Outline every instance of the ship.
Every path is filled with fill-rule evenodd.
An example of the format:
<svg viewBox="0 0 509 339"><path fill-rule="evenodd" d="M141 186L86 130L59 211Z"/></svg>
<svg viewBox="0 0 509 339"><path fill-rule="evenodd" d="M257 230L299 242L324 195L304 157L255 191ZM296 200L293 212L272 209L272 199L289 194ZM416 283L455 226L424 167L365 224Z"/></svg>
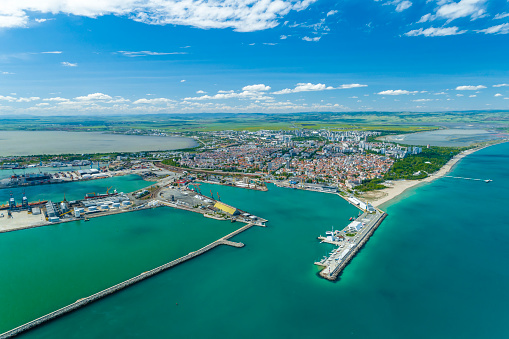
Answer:
<svg viewBox="0 0 509 339"><path fill-rule="evenodd" d="M29 206L35 206L45 204L49 201L46 200L38 200L40 201L28 203ZM7 204L2 204L4 205L0 205L0 210L4 210L9 208L9 205ZM16 208L21 208L22 206L22 204L18 204L17 206L16 204Z"/></svg>
<svg viewBox="0 0 509 339"><path fill-rule="evenodd" d="M0 187L4 188L9 187L9 188L13 187L28 186L48 184L59 183L63 181L60 179L55 179L51 174L47 173L28 173L24 174L17 175L17 174L12 175L9 179L5 179L0 181Z"/></svg>
<svg viewBox="0 0 509 339"><path fill-rule="evenodd" d="M87 193L85 196L85 199L93 199L104 198L118 195L116 188L113 193L109 193L109 192L112 187L111 187L107 189L106 193L100 194L96 194L95 192L91 193Z"/></svg>

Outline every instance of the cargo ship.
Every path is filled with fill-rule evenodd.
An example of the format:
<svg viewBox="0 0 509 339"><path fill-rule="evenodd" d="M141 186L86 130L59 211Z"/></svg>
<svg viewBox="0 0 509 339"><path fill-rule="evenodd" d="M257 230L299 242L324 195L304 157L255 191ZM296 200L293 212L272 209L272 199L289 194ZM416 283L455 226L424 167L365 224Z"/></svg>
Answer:
<svg viewBox="0 0 509 339"><path fill-rule="evenodd" d="M47 173L25 173L27 174L16 175L16 174L12 175L9 179L5 179L0 181L0 187L3 188L9 187L9 188L13 187L28 186L48 184L59 183L64 180L53 178L51 174Z"/></svg>
<svg viewBox="0 0 509 339"><path fill-rule="evenodd" d="M93 199L104 198L118 195L116 188L113 193L109 193L111 187L107 189L106 193L100 194L96 194L95 192L91 193L87 193L85 196L85 199Z"/></svg>
<svg viewBox="0 0 509 339"><path fill-rule="evenodd" d="M40 201L28 203L29 206L35 206L45 204L49 201L45 200L40 200ZM4 205L0 205L0 210L5 210L9 208L9 204L2 204ZM22 204L18 204L17 206L16 204L16 208L21 208L22 206Z"/></svg>

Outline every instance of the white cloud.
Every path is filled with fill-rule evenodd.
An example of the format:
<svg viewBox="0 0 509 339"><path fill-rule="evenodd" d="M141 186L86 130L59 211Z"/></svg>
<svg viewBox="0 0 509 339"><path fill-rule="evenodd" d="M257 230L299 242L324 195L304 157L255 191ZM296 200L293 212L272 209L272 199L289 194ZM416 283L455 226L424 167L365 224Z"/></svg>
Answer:
<svg viewBox="0 0 509 339"><path fill-rule="evenodd" d="M477 97L477 95L471 95L468 97L472 98Z"/></svg>
<svg viewBox="0 0 509 339"><path fill-rule="evenodd" d="M195 92L198 94L205 94L208 93L202 90L199 90Z"/></svg>
<svg viewBox="0 0 509 339"><path fill-rule="evenodd" d="M336 10L332 10L327 13L327 17L337 14L339 12Z"/></svg>
<svg viewBox="0 0 509 339"><path fill-rule="evenodd" d="M284 40L288 38L288 36L286 35L281 35L280 38L282 40Z"/></svg>
<svg viewBox="0 0 509 339"><path fill-rule="evenodd" d="M263 84L254 84L256 85L251 85L245 86L241 89L244 91L248 91L259 92L268 91L272 88L269 86L267 86Z"/></svg>
<svg viewBox="0 0 509 339"><path fill-rule="evenodd" d="M503 12L505 13L500 13L495 15L494 19L502 19L508 17L509 17L509 13L507 13Z"/></svg>
<svg viewBox="0 0 509 339"><path fill-rule="evenodd" d="M503 95L499 93L498 93L493 96L497 97L502 97Z"/></svg>
<svg viewBox="0 0 509 339"><path fill-rule="evenodd" d="M493 85L493 87L509 87L509 84L506 84L505 83L501 84Z"/></svg>
<svg viewBox="0 0 509 339"><path fill-rule="evenodd" d="M340 89L346 89L357 88L366 87L369 85L357 84L344 84L337 87Z"/></svg>
<svg viewBox="0 0 509 339"><path fill-rule="evenodd" d="M320 37L313 37L313 38L306 36L305 35L302 39L302 40L312 42L312 41L315 42L319 41L322 38Z"/></svg>
<svg viewBox="0 0 509 339"><path fill-rule="evenodd" d="M415 102L426 102L433 101L433 99L418 99L414 100L411 101Z"/></svg>
<svg viewBox="0 0 509 339"><path fill-rule="evenodd" d="M271 94L285 94L303 92L312 91L316 91L331 90L336 88L329 86L324 85L326 84L317 83L319 84L305 83L298 83L296 87L292 89L287 88L279 91L274 92Z"/></svg>
<svg viewBox="0 0 509 339"><path fill-rule="evenodd" d="M102 93L94 93L85 96L81 96L74 98L75 100L82 101L87 101L106 100L110 100L114 99L110 96Z"/></svg>
<svg viewBox="0 0 509 339"><path fill-rule="evenodd" d="M396 10L397 12L401 12L411 7L412 6L412 2L405 0L406 1L399 2L397 5Z"/></svg>
<svg viewBox="0 0 509 339"><path fill-rule="evenodd" d="M0 74L5 75L11 75L15 74L15 73L4 71L0 73Z"/></svg>
<svg viewBox="0 0 509 339"><path fill-rule="evenodd" d="M62 54L62 51L47 51L45 52L41 52L41 54Z"/></svg>
<svg viewBox="0 0 509 339"><path fill-rule="evenodd" d="M399 90L398 90L387 90L376 93L379 95L406 95L418 93L418 91Z"/></svg>
<svg viewBox="0 0 509 339"><path fill-rule="evenodd" d="M434 20L435 16L430 13L423 15L417 23L422 23Z"/></svg>
<svg viewBox="0 0 509 339"><path fill-rule="evenodd" d="M47 106L51 105L48 103L39 103L34 106L40 107Z"/></svg>
<svg viewBox="0 0 509 339"><path fill-rule="evenodd" d="M62 65L66 67L77 67L78 65L77 63L63 62L61 62Z"/></svg>
<svg viewBox="0 0 509 339"><path fill-rule="evenodd" d="M440 28L430 27L426 29L421 28L409 31L403 35L410 36L416 36L423 35L427 37L442 36L456 35L463 34L468 31L464 30L458 30L458 27L454 26L455 27L442 27Z"/></svg>
<svg viewBox="0 0 509 339"><path fill-rule="evenodd" d="M219 90L218 93L226 94L227 93L233 93L236 91L232 90L227 90L229 91L223 90Z"/></svg>
<svg viewBox="0 0 509 339"><path fill-rule="evenodd" d="M45 101L53 101L58 102L69 101L69 99L58 97L54 97L52 98L46 98L42 100Z"/></svg>
<svg viewBox="0 0 509 339"><path fill-rule="evenodd" d="M119 53L125 56L130 57L154 56L175 55L182 55L189 54L186 52L164 52L144 51L119 51L116 53Z"/></svg>
<svg viewBox="0 0 509 339"><path fill-rule="evenodd" d="M504 24L493 26L482 30L478 30L476 31L480 33L491 34L509 34L509 23L505 23Z"/></svg>
<svg viewBox="0 0 509 339"><path fill-rule="evenodd" d="M132 103L137 105L140 104L168 104L173 103L176 101L169 99L165 98L161 98L147 99L143 98L135 101Z"/></svg>
<svg viewBox="0 0 509 339"><path fill-rule="evenodd" d="M91 1L72 0L3 0L0 10L0 27L26 27L31 14L65 14L95 18L99 16L108 15L124 16L139 22L155 25L179 25L190 26L207 29L212 28L232 28L238 31L248 32L273 28L279 24L279 20L291 11L302 11L318 0L265 0L261 1L243 0L230 0L226 1L216 0L205 1L201 0L98 0Z"/></svg>
<svg viewBox="0 0 509 339"><path fill-rule="evenodd" d="M28 16L22 11L14 11L16 12L5 11L0 9L0 28L9 28L22 27L26 27L28 22Z"/></svg>
<svg viewBox="0 0 509 339"><path fill-rule="evenodd" d="M28 102L40 100L40 97L21 97L17 99L16 102Z"/></svg>
<svg viewBox="0 0 509 339"><path fill-rule="evenodd" d="M462 0L458 2L453 2L440 0L438 4L440 5L436 12L436 16L447 19L451 21L458 18L469 17L473 20L481 17L485 15L485 4L488 0Z"/></svg>
<svg viewBox="0 0 509 339"><path fill-rule="evenodd" d="M10 96L6 96L0 95L0 100L2 100L10 102L15 102L17 99L14 97Z"/></svg>
<svg viewBox="0 0 509 339"><path fill-rule="evenodd" d="M470 85L462 86L458 86L457 85L456 90L476 90L485 89L486 87L482 85L480 85L474 86Z"/></svg>
<svg viewBox="0 0 509 339"><path fill-rule="evenodd" d="M42 23L48 21L48 19L40 18L38 18L34 20L37 21L35 22Z"/></svg>
<svg viewBox="0 0 509 339"><path fill-rule="evenodd" d="M187 80L183 79L179 81L182 83L187 82L185 81Z"/></svg>

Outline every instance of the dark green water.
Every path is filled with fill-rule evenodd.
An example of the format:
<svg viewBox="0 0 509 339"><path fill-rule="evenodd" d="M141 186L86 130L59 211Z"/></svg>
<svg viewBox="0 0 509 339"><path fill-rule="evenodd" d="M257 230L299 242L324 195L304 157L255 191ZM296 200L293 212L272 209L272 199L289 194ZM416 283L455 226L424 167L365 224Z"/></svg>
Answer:
<svg viewBox="0 0 509 339"><path fill-rule="evenodd" d="M279 338L342 337L365 338L507 338L509 333L506 321L509 316L509 270L506 265L509 254L509 225L504 210L507 203L509 155L509 144L503 144L480 151L464 159L453 171L454 175L495 180L490 183L444 178L406 193L403 199L386 207L389 216L344 272L338 282L332 283L317 277L318 268L312 263L330 249L316 240L316 236L335 225L345 225L356 210L337 197L325 194L273 188L268 193L218 186L213 187L214 192L219 191L224 201L269 219L268 228L253 228L233 239L247 244L243 249L220 247L205 255L27 333L24 337L49 338L172 337ZM209 187L201 187L206 193Z"/></svg>
<svg viewBox="0 0 509 339"><path fill-rule="evenodd" d="M125 176L84 181L45 185L29 186L22 188L14 188L0 189L0 204L7 204L11 193L15 199L17 204L21 203L23 190L30 202L41 200L52 200L56 202L62 201L64 197L69 201L79 199L83 199L86 194L94 192L98 194L105 193L108 188L112 187L110 193L115 189L119 192L131 192L151 185L153 183L142 180L140 176L136 175L129 175Z"/></svg>
<svg viewBox="0 0 509 339"><path fill-rule="evenodd" d="M136 275L189 253L237 229L239 225L205 218L199 214L163 207L155 209L140 211L92 219L88 222L81 221L0 234L0 269L2 273L0 281L0 333L36 318Z"/></svg>

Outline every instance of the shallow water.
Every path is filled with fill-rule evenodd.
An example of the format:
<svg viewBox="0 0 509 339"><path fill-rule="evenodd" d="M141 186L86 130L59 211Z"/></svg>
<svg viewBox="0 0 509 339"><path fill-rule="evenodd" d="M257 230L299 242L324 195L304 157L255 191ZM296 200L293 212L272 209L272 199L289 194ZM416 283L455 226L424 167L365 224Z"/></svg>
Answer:
<svg viewBox="0 0 509 339"><path fill-rule="evenodd" d="M95 132L75 132L53 131L0 131L0 156L19 156L49 154L73 154L84 153L131 152L148 151L171 150L187 148L193 147L197 145L196 141L190 138L172 137L140 136L116 134L110 134Z"/></svg>

